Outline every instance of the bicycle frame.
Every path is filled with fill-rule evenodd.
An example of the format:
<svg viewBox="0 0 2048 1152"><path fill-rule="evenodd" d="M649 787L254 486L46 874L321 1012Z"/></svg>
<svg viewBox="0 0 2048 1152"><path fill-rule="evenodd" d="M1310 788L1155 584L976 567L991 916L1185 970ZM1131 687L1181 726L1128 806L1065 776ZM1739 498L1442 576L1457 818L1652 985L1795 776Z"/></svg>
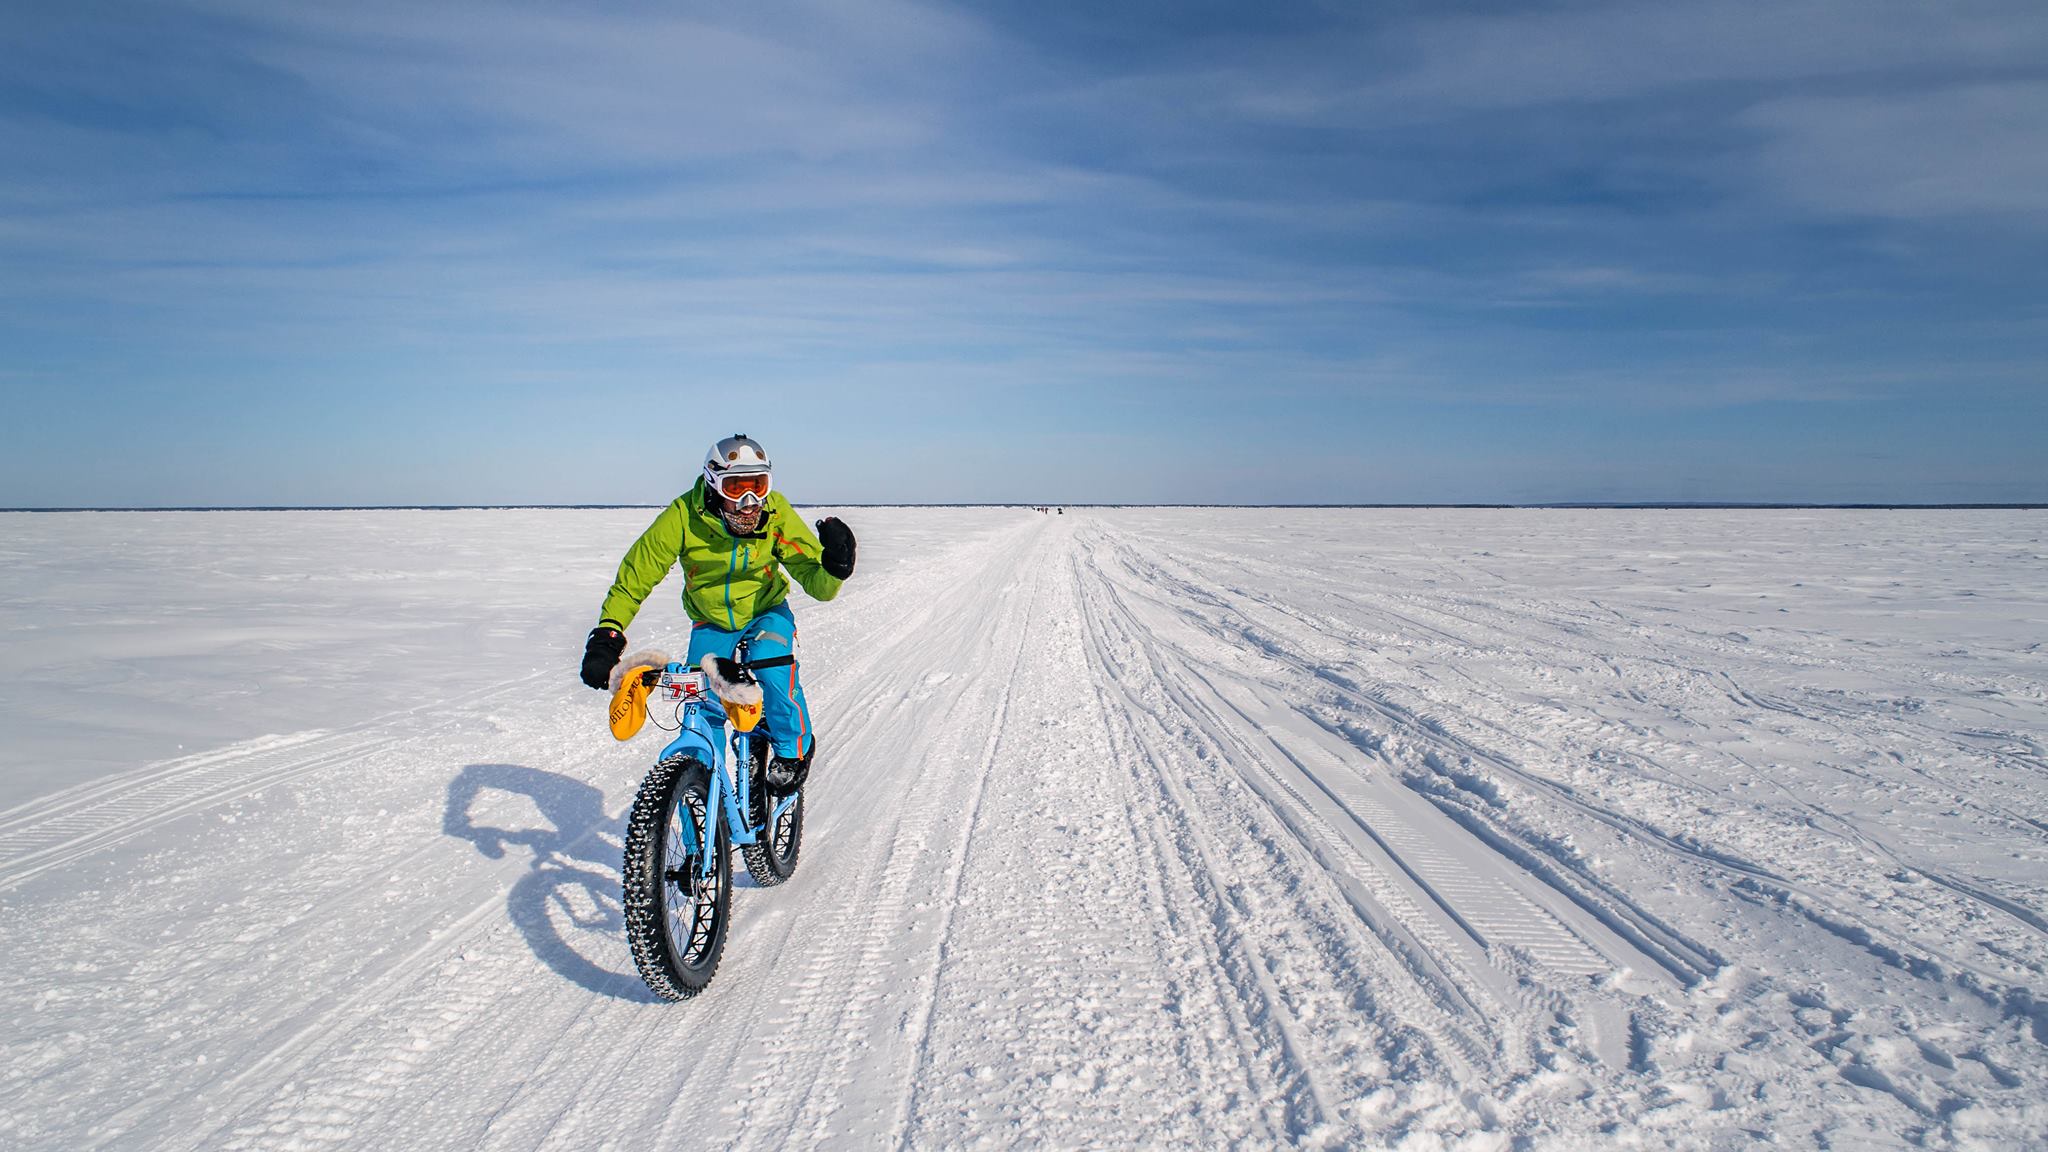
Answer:
<svg viewBox="0 0 2048 1152"><path fill-rule="evenodd" d="M678 733L664 748L657 760L666 760L679 754L691 756L711 768L710 794L707 798L707 819L722 819L733 846L754 845L799 798L795 793L782 798L768 814L765 824L757 828L745 817L751 806L752 774L740 774L736 783L729 765L746 760L744 745L753 733L729 731L725 712L715 694L703 689L701 675L682 663L668 663L654 691L660 695L649 702L678 702ZM703 850L693 821L684 818L680 823L687 851L699 859L698 881L709 880L717 864L712 853ZM698 687L693 693L689 687L693 677Z"/></svg>

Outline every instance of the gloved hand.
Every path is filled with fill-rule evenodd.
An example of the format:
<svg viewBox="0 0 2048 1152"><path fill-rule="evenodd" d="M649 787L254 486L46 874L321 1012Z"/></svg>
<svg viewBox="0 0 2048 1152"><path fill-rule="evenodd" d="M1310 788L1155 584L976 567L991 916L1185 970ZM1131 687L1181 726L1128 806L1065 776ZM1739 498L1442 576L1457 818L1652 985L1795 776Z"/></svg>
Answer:
<svg viewBox="0 0 2048 1152"><path fill-rule="evenodd" d="M601 624L588 635L581 671L581 679L587 686L601 691L609 688L610 674L622 655L626 644L625 635L619 629Z"/></svg>
<svg viewBox="0 0 2048 1152"><path fill-rule="evenodd" d="M821 565L829 575L842 580L850 577L855 567L856 543L852 530L836 517L827 517L817 522L815 527L822 545Z"/></svg>

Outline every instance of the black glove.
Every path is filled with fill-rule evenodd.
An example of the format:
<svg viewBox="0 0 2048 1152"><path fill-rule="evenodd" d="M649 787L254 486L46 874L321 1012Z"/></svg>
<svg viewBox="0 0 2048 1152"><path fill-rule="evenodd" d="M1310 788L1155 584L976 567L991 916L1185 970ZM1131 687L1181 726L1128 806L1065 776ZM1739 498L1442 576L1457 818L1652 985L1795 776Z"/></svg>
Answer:
<svg viewBox="0 0 2048 1152"><path fill-rule="evenodd" d="M816 523L816 530L822 545L821 565L830 576L843 580L849 577L854 572L856 553L856 543L852 530L836 517L826 517Z"/></svg>
<svg viewBox="0 0 2048 1152"><path fill-rule="evenodd" d="M622 656L626 643L624 633L613 627L602 625L592 630L588 637L581 670L581 679L589 687L599 690L608 690L610 674Z"/></svg>

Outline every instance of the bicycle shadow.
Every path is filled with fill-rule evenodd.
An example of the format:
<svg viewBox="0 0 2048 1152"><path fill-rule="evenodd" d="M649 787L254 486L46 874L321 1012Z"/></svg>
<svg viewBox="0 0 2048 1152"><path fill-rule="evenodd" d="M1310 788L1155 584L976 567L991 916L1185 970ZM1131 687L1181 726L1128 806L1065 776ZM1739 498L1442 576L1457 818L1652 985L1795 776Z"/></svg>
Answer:
<svg viewBox="0 0 2048 1152"><path fill-rule="evenodd" d="M622 846L615 823L605 815L601 791L583 782L551 772L513 764L471 764L449 782L443 824L444 834L468 840L488 859L503 859L509 846L528 848L533 853L530 869L507 894L507 914L537 958L568 981L596 994L639 1003L657 1003L634 971L616 972L589 958L563 934L562 924L581 935L612 942L612 954L625 935L618 867ZM477 825L471 812L491 792L527 797L552 828L505 828Z"/></svg>

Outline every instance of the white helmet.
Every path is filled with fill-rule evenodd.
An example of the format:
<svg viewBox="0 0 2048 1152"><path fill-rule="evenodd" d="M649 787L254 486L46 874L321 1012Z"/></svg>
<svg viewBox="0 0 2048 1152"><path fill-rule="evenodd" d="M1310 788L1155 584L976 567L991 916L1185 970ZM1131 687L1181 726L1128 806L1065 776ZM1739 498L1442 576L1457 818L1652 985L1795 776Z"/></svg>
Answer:
<svg viewBox="0 0 2048 1152"><path fill-rule="evenodd" d="M707 454L703 469L709 491L721 498L728 522L737 517L756 521L772 485L772 464L764 449L756 442L743 434L736 433L715 443ZM753 530L750 523L744 530Z"/></svg>

